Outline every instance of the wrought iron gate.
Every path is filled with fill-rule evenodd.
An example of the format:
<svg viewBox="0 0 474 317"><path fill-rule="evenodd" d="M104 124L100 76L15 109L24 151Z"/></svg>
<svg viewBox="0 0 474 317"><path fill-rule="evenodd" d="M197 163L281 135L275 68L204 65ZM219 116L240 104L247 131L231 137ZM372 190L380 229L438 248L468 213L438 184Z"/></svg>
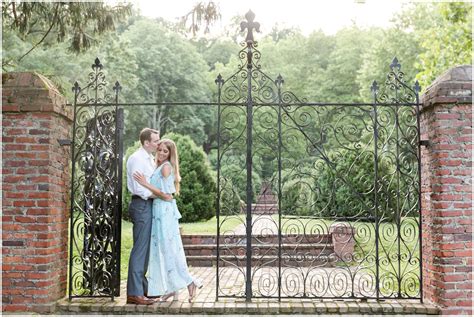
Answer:
<svg viewBox="0 0 474 317"><path fill-rule="evenodd" d="M422 298L421 256L419 86L410 87L405 83L400 64L394 59L385 83L380 88L375 81L372 86L373 100L368 103L311 103L283 89L284 80L280 75L273 79L263 72L260 63L261 55L253 38L253 30L260 28L250 11L241 26L248 31L244 48L239 52L240 64L235 74L224 80L220 74L216 80L218 91L218 103L188 103L186 104L218 106L217 209L217 236L216 297L271 298ZM121 88L117 81L114 87L114 95L108 94L100 60L95 61L87 86L82 90L76 82L73 89L75 93L72 162L69 297L101 296L112 297L119 295L120 273L120 254L123 110L117 100ZM229 222L241 223L242 232L226 229ZM168 106L184 104L167 102Z"/></svg>
<svg viewBox="0 0 474 317"><path fill-rule="evenodd" d="M282 90L283 76L272 79L263 72L260 63L261 55L253 38L253 29L259 29L250 11L241 26L248 29L247 38L239 55L241 63L234 74L225 80L219 75L217 79L219 104L218 117L218 220L216 297L273 298L309 297L316 298L421 298L421 236L419 123L418 83L412 88L405 84L400 64L395 58L383 87L374 82L372 86L373 99L370 103L348 104L314 103L300 99L291 92ZM239 222L244 231L224 230L228 222Z"/></svg>
<svg viewBox="0 0 474 317"><path fill-rule="evenodd" d="M101 62L96 59L89 77L89 83L82 89L76 81L73 90L75 94L72 154L71 205L69 279L69 298L78 297L112 297L120 295L120 257L122 178L122 147L123 109L118 109L118 95L122 87L117 82L113 88L115 95L108 94Z"/></svg>

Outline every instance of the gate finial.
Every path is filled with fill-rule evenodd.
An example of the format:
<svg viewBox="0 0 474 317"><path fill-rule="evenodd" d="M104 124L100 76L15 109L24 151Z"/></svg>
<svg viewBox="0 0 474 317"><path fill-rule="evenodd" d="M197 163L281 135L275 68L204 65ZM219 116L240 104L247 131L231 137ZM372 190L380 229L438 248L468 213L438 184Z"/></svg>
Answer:
<svg viewBox="0 0 474 317"><path fill-rule="evenodd" d="M247 27L248 33L247 31L246 43L249 45L254 43L253 33L253 29L254 29L258 32L260 32L260 23L256 22L254 22L255 15L250 9L245 15L246 21L241 22L240 27L241 25L241 32L243 32Z"/></svg>
<svg viewBox="0 0 474 317"><path fill-rule="evenodd" d="M98 68L100 70L102 70L103 66L100 61L98 57L97 56L94 62L94 64L92 64L92 69L94 69L94 70Z"/></svg>

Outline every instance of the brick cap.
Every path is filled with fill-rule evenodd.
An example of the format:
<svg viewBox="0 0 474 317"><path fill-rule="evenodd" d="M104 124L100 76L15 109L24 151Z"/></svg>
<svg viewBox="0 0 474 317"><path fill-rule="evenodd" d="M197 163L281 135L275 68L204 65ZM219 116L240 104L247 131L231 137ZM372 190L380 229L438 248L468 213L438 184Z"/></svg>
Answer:
<svg viewBox="0 0 474 317"><path fill-rule="evenodd" d="M422 95L421 100L424 108L437 104L463 103L472 102L472 65L461 65L450 69L440 76L427 88L426 92Z"/></svg>
<svg viewBox="0 0 474 317"><path fill-rule="evenodd" d="M4 88L20 88L24 87L33 88L39 88L44 89L55 92L60 95L60 93L54 84L46 77L36 72L11 72L2 74L2 84Z"/></svg>
<svg viewBox="0 0 474 317"><path fill-rule="evenodd" d="M66 98L62 95L51 80L40 74L35 72L11 72L2 74L2 112L51 112L56 113L70 120L74 117L71 107L66 107L67 102Z"/></svg>

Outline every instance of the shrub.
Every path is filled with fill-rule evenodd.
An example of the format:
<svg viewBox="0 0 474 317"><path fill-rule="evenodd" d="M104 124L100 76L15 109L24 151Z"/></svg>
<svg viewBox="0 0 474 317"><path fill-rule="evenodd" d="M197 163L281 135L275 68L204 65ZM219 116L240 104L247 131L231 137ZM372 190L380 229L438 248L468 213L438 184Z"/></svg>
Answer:
<svg viewBox="0 0 474 317"><path fill-rule="evenodd" d="M176 144L178 149L180 162L180 173L182 178L180 195L176 197L179 210L183 217L181 221L186 222L193 222L210 219L215 215L216 207L216 197L217 197L215 176L214 178L211 167L203 150L195 144L190 137L174 133L169 133L162 137L172 139Z"/></svg>
<svg viewBox="0 0 474 317"><path fill-rule="evenodd" d="M321 160L300 168L296 171L282 170L282 213L290 215L348 218L370 218L375 216L374 183L375 178L373 153L359 150L340 150L329 155L330 164ZM394 219L396 207L396 183L393 179L395 168L391 162L379 160L378 167L378 189L379 217L383 212L383 218L390 221ZM407 192L406 186L401 186L401 192Z"/></svg>
<svg viewBox="0 0 474 317"><path fill-rule="evenodd" d="M374 167L374 158L373 153L359 150L341 150L330 155L331 165L325 163L319 164L317 171L317 177L314 184L316 193L313 207L316 214L326 217L338 217L371 218L375 216L375 212L374 208L375 204L374 183L375 176ZM378 167L378 193L380 210L385 210L387 218L393 218L393 210L396 199L396 192L393 188L396 182L390 182L391 175L394 173L394 166L386 162L379 160Z"/></svg>
<svg viewBox="0 0 474 317"><path fill-rule="evenodd" d="M226 163L221 166L221 178L225 180L226 188L231 189L232 187L232 191L235 191L241 200L246 201L247 194L247 171L244 164L242 167L236 164L232 163ZM257 172L254 169L252 172L252 182L253 202L255 202L258 197L259 192L261 187L261 179Z"/></svg>

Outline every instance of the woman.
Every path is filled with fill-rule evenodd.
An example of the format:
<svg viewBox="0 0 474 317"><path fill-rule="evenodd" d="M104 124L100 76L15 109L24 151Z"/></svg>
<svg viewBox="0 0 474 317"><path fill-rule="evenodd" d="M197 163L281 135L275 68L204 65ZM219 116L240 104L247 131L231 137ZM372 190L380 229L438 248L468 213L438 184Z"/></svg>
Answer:
<svg viewBox="0 0 474 317"><path fill-rule="evenodd" d="M188 269L180 234L178 221L181 217L175 200L166 201L156 197L153 202L153 213L150 249L148 288L148 296L161 296L160 301L165 301L171 297L176 300L177 291L187 286L189 294L189 302L193 301L197 288L202 288L202 283L191 276ZM158 145L156 156L157 167L148 183L144 175L139 173L134 174L134 179L157 196L161 192L168 194L179 194L180 184L179 163L177 149L175 143L169 139L162 139Z"/></svg>

